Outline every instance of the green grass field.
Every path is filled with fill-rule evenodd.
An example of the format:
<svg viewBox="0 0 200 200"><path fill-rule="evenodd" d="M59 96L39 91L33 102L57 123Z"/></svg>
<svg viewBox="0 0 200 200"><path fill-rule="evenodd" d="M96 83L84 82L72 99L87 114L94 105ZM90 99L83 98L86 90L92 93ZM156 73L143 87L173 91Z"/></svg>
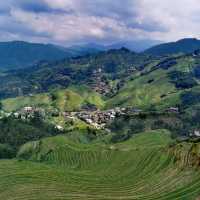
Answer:
<svg viewBox="0 0 200 200"><path fill-rule="evenodd" d="M200 194L200 172L195 168L185 165L184 167L175 162L175 158L169 149L168 145L173 142L168 131L163 130L155 132L146 132L135 136L126 142L110 145L106 145L101 143L86 145L72 142L65 136L59 136L51 138L46 138L39 142L32 142L24 145L20 150L18 154L19 159L11 160L0 160L0 199L9 200L105 200L129 200L192 200L196 200Z"/></svg>
<svg viewBox="0 0 200 200"><path fill-rule="evenodd" d="M50 109L55 108L56 108L62 111L71 111L78 110L84 105L88 104L92 104L96 106L98 108L103 108L105 103L100 94L97 93L85 86L72 86L67 89L58 90L48 93L44 93L38 94L31 96L25 96L13 98L6 99L2 101L4 111L14 111L26 106L37 106ZM53 98L52 100L52 96L53 94Z"/></svg>
<svg viewBox="0 0 200 200"><path fill-rule="evenodd" d="M145 76L139 76L139 77L127 82L125 86L121 89L117 95L107 101L107 107L118 106L132 106L139 107L144 109L148 108L147 109L153 105L159 106L165 108L172 105L176 105L179 101L179 94L174 85L172 84L167 76L166 72L162 70L157 70ZM151 80L154 82L149 83L147 82ZM165 98L162 98L162 95L166 95Z"/></svg>

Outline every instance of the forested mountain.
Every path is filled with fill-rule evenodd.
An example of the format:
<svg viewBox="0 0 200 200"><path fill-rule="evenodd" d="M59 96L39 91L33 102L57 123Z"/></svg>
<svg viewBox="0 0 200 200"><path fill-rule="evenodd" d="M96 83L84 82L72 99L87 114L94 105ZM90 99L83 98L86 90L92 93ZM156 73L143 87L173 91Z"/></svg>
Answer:
<svg viewBox="0 0 200 200"><path fill-rule="evenodd" d="M0 86L0 98L3 99L11 97L33 95L38 93L49 92L53 90L64 89L73 86L86 86L101 95L106 97L106 106L110 108L120 106L134 106L147 109L153 105L161 108L162 107L180 105L185 93L192 91L198 92L199 82L199 75L200 55L198 50L190 54L185 54L178 56L175 55L159 57L150 56L146 54L139 54L124 48L117 50L110 50L105 52L101 52L96 54L79 57L65 59L55 62L42 62L35 66L24 70L12 70L0 74L1 81Z"/></svg>
<svg viewBox="0 0 200 200"><path fill-rule="evenodd" d="M31 43L20 41L14 41L12 42L0 42L0 70L18 69L23 68L28 68L41 61L46 61L50 62L63 59L69 57L74 57L100 51L101 50L97 49L87 46L76 46L67 48L50 44Z"/></svg>
<svg viewBox="0 0 200 200"><path fill-rule="evenodd" d="M185 38L187 39L182 39L176 42L174 42L166 43L154 46L146 50L145 53L153 55L161 56L164 55L168 55L184 53L190 53L198 49L200 49L200 40L193 38Z"/></svg>
<svg viewBox="0 0 200 200"><path fill-rule="evenodd" d="M3 98L8 97L12 97L16 96L48 91L49 89L56 88L65 88L72 84L87 84L94 85L98 79L100 83L103 82L109 82L116 79L121 79L124 74L129 72L127 70L135 70L143 67L143 62L148 62L149 56L137 54L128 50L128 49L123 48L118 50L111 50L94 55L89 55L81 57L65 59L55 62L42 62L35 66L27 69L17 70L13 70L5 72L0 75L1 81L0 97Z"/></svg>

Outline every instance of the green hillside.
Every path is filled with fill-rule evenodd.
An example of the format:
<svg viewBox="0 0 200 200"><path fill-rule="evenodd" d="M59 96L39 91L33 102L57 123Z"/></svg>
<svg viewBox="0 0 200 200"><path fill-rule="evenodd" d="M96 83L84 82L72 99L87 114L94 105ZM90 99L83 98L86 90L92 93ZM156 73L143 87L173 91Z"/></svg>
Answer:
<svg viewBox="0 0 200 200"><path fill-rule="evenodd" d="M103 108L104 104L104 100L102 99L101 95L91 90L90 88L82 86L73 86L66 90L60 90L52 93L55 99L53 105L54 103L55 107L61 109L59 110L67 111L71 111L80 110L82 106L87 105L93 105L97 107L98 108Z"/></svg>
<svg viewBox="0 0 200 200"><path fill-rule="evenodd" d="M66 58L72 56L72 53L70 52L53 45L39 44L25 42L19 41L15 41L11 42L1 42L0 45L0 56L1 54L0 63L0 70L6 70L24 68L29 67L39 62L44 60L47 61L53 61Z"/></svg>
<svg viewBox="0 0 200 200"><path fill-rule="evenodd" d="M167 101L168 104L176 104L177 99L174 97L177 96L177 91L173 84L171 83L170 83L165 71L164 71L160 69L155 71L144 76L140 76L135 78L134 79L127 82L123 88L119 91L117 95L112 98L108 101L108 106L132 106L144 108L148 108L149 106L156 105L160 104L163 100L162 95L170 94L170 100L175 102L173 102ZM150 84L149 82L152 80Z"/></svg>
<svg viewBox="0 0 200 200"><path fill-rule="evenodd" d="M23 96L15 98L12 98L6 99L2 101L2 105L4 110L9 112L18 110L26 106L31 106L42 107L48 109L54 109L54 108L58 109L62 111L70 111L77 110L81 109L82 106L90 104L95 106L98 108L103 108L104 104L104 101L100 94L97 93L93 91L89 88L84 86L72 86L67 89L58 90L54 90L51 92L47 93L43 93L30 96Z"/></svg>
<svg viewBox="0 0 200 200"><path fill-rule="evenodd" d="M194 200L200 195L199 182L200 175L196 167L186 162L184 164L176 158L184 158L185 151L179 147L168 148L168 145L172 142L168 132L164 131L148 132L136 136L128 142L110 145L95 144L85 145L71 142L64 136L58 136L54 138L45 139L40 142L29 143L22 147L18 155L19 160L0 160L0 198L13 200L18 199L64 200L73 199L115 200L120 199L146 199L173 200L177 199ZM189 147L189 144L184 145Z"/></svg>
<svg viewBox="0 0 200 200"><path fill-rule="evenodd" d="M50 44L32 43L21 41L13 41L11 42L0 42L0 56L1 54L0 63L0 71L4 71L16 69L27 68L31 68L32 66L44 61L45 62L50 62L78 56L90 54L95 54L101 51L103 51L103 49L98 49L97 47L83 46L64 47Z"/></svg>
<svg viewBox="0 0 200 200"><path fill-rule="evenodd" d="M18 108L21 104L28 104L28 101L38 104L38 102L47 106L52 105L62 110L75 110L79 109L86 104L93 104L99 108L112 108L117 106L124 107L131 106L146 109L152 108L152 106L162 109L172 106L182 105L182 96L187 92L192 92L199 87L200 79L199 65L200 65L199 53L177 56L173 55L166 57L157 58L141 54L137 54L124 48L118 50L111 50L107 52L101 52L99 54L64 60L56 63L48 63L32 69L15 72L11 71L0 75L2 80L0 84L0 98L5 99L11 97L25 96L24 101L21 97L17 98L21 100L17 105ZM2 100L6 109L10 109L15 107L14 99L10 100ZM51 101L52 92L56 99L55 103Z"/></svg>
<svg viewBox="0 0 200 200"><path fill-rule="evenodd" d="M127 72L129 68L139 68L143 63L148 61L149 58L150 57L142 54L137 54L128 50L128 49L123 48L118 50L110 50L107 52L102 52L95 54L79 57L66 59L55 62L47 62L41 63L36 66L26 69L20 70L16 70L5 72L0 74L1 83L0 84L0 99L34 94L43 92L47 92L53 89L61 88L61 89L69 87L71 85L88 85L89 87L96 86L101 88L99 89L104 90L108 89L107 93L111 92L110 85L110 81L115 81L119 79L124 76L127 76Z"/></svg>
<svg viewBox="0 0 200 200"><path fill-rule="evenodd" d="M38 106L49 107L51 104L51 99L49 95L45 93L41 94L40 94L33 96L28 96L26 97L22 96L20 97L7 99L2 101L2 105L4 110L9 111L9 112L12 111L18 110L26 106Z"/></svg>
<svg viewBox="0 0 200 200"><path fill-rule="evenodd" d="M157 45L150 48L146 50L145 49L145 53L158 56L167 55L178 54L182 53L183 54L187 53L191 53L195 51L196 50L200 49L200 41L198 39L192 38L186 38L175 42L171 42Z"/></svg>
<svg viewBox="0 0 200 200"><path fill-rule="evenodd" d="M111 50L92 55L68 59L51 63L44 63L39 66L23 70L0 73L0 159L0 199L17 200L79 200L129 200L197 200L200 196L200 173L199 169L200 151L199 135L200 125L200 54L197 50L193 54L155 57L132 52L127 49L123 48L118 50Z"/></svg>
<svg viewBox="0 0 200 200"><path fill-rule="evenodd" d="M161 109L165 109L171 106L183 105L183 97L185 93L192 93L199 88L199 78L198 74L200 61L199 56L186 55L182 56L173 56L162 59L156 63L151 63L146 66L139 74L131 75L126 81L124 85L120 89L116 95L111 98L107 101L107 107L118 106L133 106L138 107L144 109L151 109L153 106L159 110Z"/></svg>

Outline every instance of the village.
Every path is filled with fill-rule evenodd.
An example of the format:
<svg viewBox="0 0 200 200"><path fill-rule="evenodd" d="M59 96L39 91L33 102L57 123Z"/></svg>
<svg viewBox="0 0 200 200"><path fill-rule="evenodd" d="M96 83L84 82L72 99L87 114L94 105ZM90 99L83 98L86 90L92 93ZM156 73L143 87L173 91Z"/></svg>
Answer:
<svg viewBox="0 0 200 200"><path fill-rule="evenodd" d="M113 120L118 116L123 116L121 115L129 114L127 113L132 111L131 110L126 108L116 108L103 111L96 109L98 110L93 110L87 109L79 111L74 112L76 111L70 112L72 111L65 112L61 112L57 111L56 115L54 110L54 112L51 112L44 110L46 109L31 106L26 106L17 111L13 112L6 112L2 110L0 112L0 118L12 117L26 121L34 118L37 117L41 119L44 119L50 116L53 117L62 116L67 121L72 120L70 121L75 121L78 119L95 128L96 129L104 129L107 123L112 121ZM138 109L137 109L133 109L132 112L137 113L139 113L143 111ZM61 130L65 128L58 125L56 125L56 127Z"/></svg>
<svg viewBox="0 0 200 200"><path fill-rule="evenodd" d="M63 114L65 118L71 119L75 120L77 118L81 120L90 125L96 129L104 129L107 124L112 121L118 116L121 116L126 114L127 112L126 108L116 108L112 109L104 111L97 110L95 111L89 111L71 112L64 112Z"/></svg>
<svg viewBox="0 0 200 200"><path fill-rule="evenodd" d="M170 114L175 114L179 115L180 111L178 107L170 107L165 110L166 111L160 112L153 111L149 112L146 111L146 112L141 109L130 107L118 107L111 109L106 110L92 109L87 109L79 111L71 111L59 112L58 110L50 112L46 110L43 108L32 106L26 106L17 111L13 112L6 112L2 110L0 110L0 119L5 118L14 117L12 118L19 119L24 121L28 121L32 119L37 118L41 120L44 120L49 117L55 117L59 116L63 117L66 122L68 121L75 122L78 120L80 120L84 122L91 127L92 127L97 130L104 130L109 131L106 127L107 125L113 121L118 117L123 116L132 116L132 117L144 114L154 113L159 114L167 113ZM188 135L191 137L199 138L200 136L200 130L195 130ZM63 132L66 128L58 124L54 124L56 130Z"/></svg>
<svg viewBox="0 0 200 200"><path fill-rule="evenodd" d="M92 71L92 77L93 78L89 79L88 84L92 89L100 94L102 94L106 96L111 94L109 93L117 93L118 89L119 89L118 87L121 87L123 84L123 79L122 81L118 83L117 87L113 87L111 86L107 80L106 76L104 76L105 72L105 69L104 71L102 66ZM128 77L131 74L135 72L137 72L136 66L135 66L129 65L131 66L128 66L124 73L124 77Z"/></svg>
<svg viewBox="0 0 200 200"><path fill-rule="evenodd" d="M84 122L92 127L96 129L105 129L106 125L110 122L111 122L116 119L115 118L125 115L129 116L134 115L138 115L143 113L147 113L140 109L131 107L118 107L111 109L106 110L92 109L87 109L79 111L70 111L60 112L57 110L55 115L55 111L50 112L42 108L31 106L26 106L17 111L13 112L6 112L2 110L0 112L0 118L11 117L11 116L17 119L25 120L29 120L37 117L38 118L44 120L48 117L62 116L66 121L75 121L78 119ZM178 114L179 112L179 108L175 107L171 107L167 109L166 108L165 112ZM63 127L56 123L55 128L56 128L60 130L64 130L64 127Z"/></svg>

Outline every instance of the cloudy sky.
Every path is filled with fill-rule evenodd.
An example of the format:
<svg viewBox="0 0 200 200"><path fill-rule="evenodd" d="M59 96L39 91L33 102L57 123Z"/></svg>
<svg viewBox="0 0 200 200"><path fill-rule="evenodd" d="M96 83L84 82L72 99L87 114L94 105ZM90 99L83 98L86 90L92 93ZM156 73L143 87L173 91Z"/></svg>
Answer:
<svg viewBox="0 0 200 200"><path fill-rule="evenodd" d="M108 44L120 41L148 39L152 40L171 41L186 37L193 37L200 38L200 4L199 0L2 0L0 3L0 41L21 40L36 42L53 43L61 44L66 46L68 45L85 43L90 42L94 42Z"/></svg>

